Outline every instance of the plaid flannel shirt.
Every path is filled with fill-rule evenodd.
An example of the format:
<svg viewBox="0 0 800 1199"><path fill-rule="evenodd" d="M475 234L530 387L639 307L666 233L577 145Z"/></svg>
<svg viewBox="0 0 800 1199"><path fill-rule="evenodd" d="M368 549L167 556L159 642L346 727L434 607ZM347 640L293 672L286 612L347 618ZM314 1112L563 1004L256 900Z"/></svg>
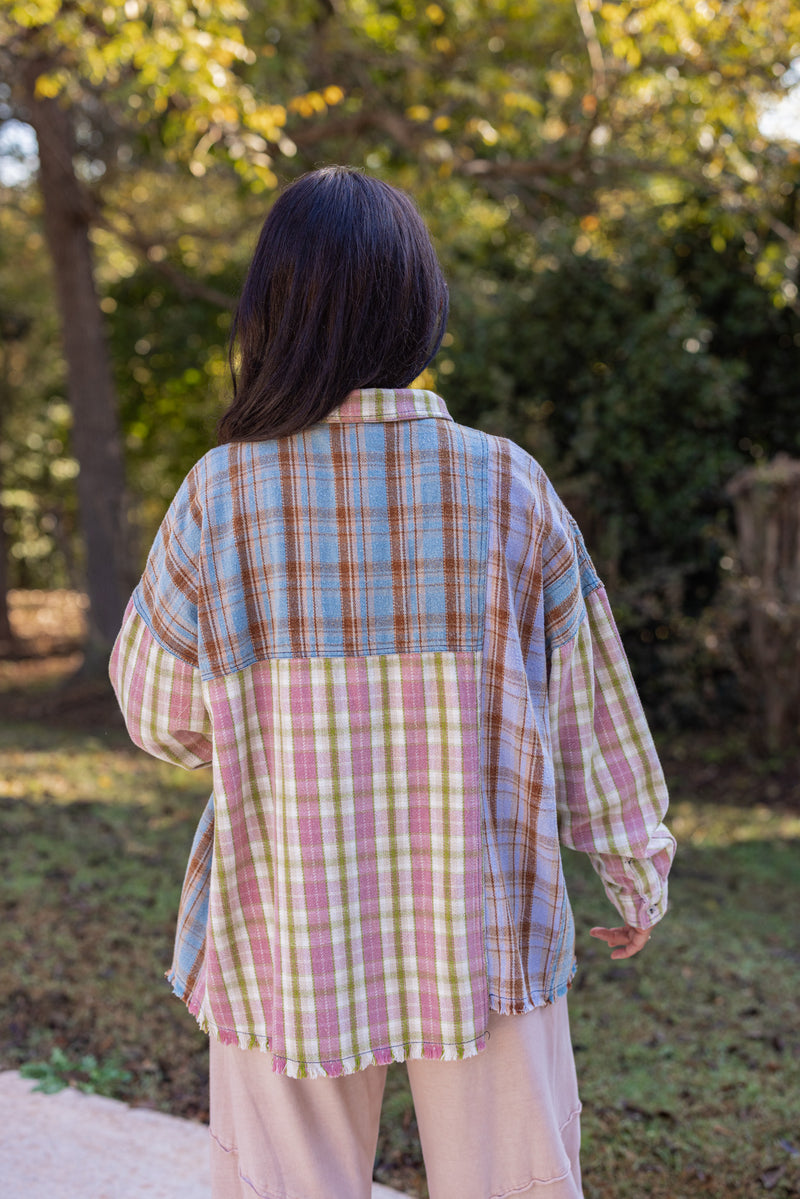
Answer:
<svg viewBox="0 0 800 1199"><path fill-rule="evenodd" d="M204 1028L227 1043L271 1049L276 1069L297 1077L344 1074L372 1064L417 1057L459 1059L483 1049L489 1010L520 1014L566 992L574 971L574 928L562 871L559 840L589 854L623 920L645 928L663 917L674 841L662 822L667 802L664 780L605 595L574 523L536 462L511 442L456 425L438 396L422 390L354 392L329 418L293 437L214 448L188 473L161 526L112 655L111 676L133 740L155 755L188 768L212 765L214 791L198 827L183 888L171 982Z"/></svg>

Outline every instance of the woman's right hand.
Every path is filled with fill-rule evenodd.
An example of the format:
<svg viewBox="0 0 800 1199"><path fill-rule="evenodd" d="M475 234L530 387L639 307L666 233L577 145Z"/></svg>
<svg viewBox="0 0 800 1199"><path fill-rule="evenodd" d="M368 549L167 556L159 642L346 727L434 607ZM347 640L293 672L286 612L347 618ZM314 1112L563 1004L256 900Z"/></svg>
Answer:
<svg viewBox="0 0 800 1199"><path fill-rule="evenodd" d="M643 949L650 937L651 929L640 929L626 924L625 926L613 928L595 927L590 930L590 935L598 939L604 940L612 949L611 958L616 959L629 958Z"/></svg>

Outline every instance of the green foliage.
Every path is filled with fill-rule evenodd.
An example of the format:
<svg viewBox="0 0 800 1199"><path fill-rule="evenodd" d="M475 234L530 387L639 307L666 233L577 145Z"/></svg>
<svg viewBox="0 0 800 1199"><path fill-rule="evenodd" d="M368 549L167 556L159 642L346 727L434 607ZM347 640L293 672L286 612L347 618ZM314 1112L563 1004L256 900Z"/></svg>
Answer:
<svg viewBox="0 0 800 1199"><path fill-rule="evenodd" d="M64 399L64 374L43 241L35 211L27 198L0 207L0 501L5 537L9 547L9 576L11 587L78 586L81 556L74 482L78 468L70 452L71 413Z"/></svg>
<svg viewBox="0 0 800 1199"><path fill-rule="evenodd" d="M710 502L718 504L721 486L738 459L724 438L737 408L739 370L704 351L702 320L666 262L633 255L618 263L566 250L540 254L537 272L512 279L480 310L454 314L453 326L459 328L449 386L471 414L487 428L510 435L542 460L544 466L592 511L585 518L598 529L598 550L612 574L624 577L633 563L645 570L665 557L693 564ZM500 394L494 408L486 403L496 385ZM494 348L490 356L483 351L488 341Z"/></svg>
<svg viewBox="0 0 800 1199"><path fill-rule="evenodd" d="M729 502L724 487L735 472L754 459L800 448L800 413L796 401L800 317L791 307L779 307L759 280L742 235L723 254L712 248L709 227L680 227L668 235L643 216L620 225L605 223L603 239L565 238L563 225L551 239L504 236L501 246L491 230L471 258L454 246L452 340L438 360L439 384L459 417L520 442L543 463L581 526L609 591L636 673L654 716L682 720L729 709L736 687L724 651L708 652L709 629L700 618L718 596L731 539Z"/></svg>
<svg viewBox="0 0 800 1199"><path fill-rule="evenodd" d="M130 277L121 280L108 291L114 306L109 322L121 417L126 443L129 482L135 501L141 551L147 549L174 491L195 461L215 443L215 424L229 398L230 384L226 351L231 314L198 297L184 298L164 279L145 266ZM215 285L235 291L236 281L228 277L214 280Z"/></svg>
<svg viewBox="0 0 800 1199"><path fill-rule="evenodd" d="M157 150L165 161L185 164L196 178L206 175L217 142L247 186L256 192L277 186L266 139L278 138L287 116L285 106L262 101L245 83L240 70L257 57L245 43L242 26L248 11L239 0L222 0L194 5L187 0L92 0L78 7L63 0L25 0L5 6L0 18L0 34L14 56L12 78L26 67L36 69L36 96L44 98L62 97L107 134L108 120L92 121L93 98L101 87L106 113L129 146L121 161ZM87 138L88 148L105 140Z"/></svg>
<svg viewBox="0 0 800 1199"><path fill-rule="evenodd" d="M32 1090L52 1094L73 1085L83 1093L105 1095L113 1098L132 1078L130 1071L123 1069L117 1062L110 1059L100 1063L94 1055L86 1054L76 1060L70 1058L62 1049L54 1047L47 1062L26 1062L20 1068L21 1077L37 1080L37 1085Z"/></svg>
<svg viewBox="0 0 800 1199"><path fill-rule="evenodd" d="M797 271L797 255L775 238L767 242L763 259L757 260L757 238L746 224L730 231L724 245L713 246L714 234L706 211L689 209L667 244L676 274L691 297L707 331L707 351L739 369L741 399L734 428L738 448L750 461L768 458L779 452L800 456L800 424L798 420L797 379L800 366L800 312L797 305L775 301L785 299L776 282ZM800 191L793 187L795 212L785 214L794 225L800 217ZM760 268L765 260L772 261L774 276ZM792 288L786 284L786 294L792 296Z"/></svg>

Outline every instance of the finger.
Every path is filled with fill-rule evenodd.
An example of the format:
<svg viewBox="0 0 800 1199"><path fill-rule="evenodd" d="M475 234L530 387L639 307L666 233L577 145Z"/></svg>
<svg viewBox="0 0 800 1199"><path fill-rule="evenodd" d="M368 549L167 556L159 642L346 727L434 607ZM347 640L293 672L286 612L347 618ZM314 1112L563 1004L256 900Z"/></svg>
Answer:
<svg viewBox="0 0 800 1199"><path fill-rule="evenodd" d="M611 958L628 958L633 956L644 948L650 938L649 932L642 930L630 930L630 934L627 946L613 950Z"/></svg>
<svg viewBox="0 0 800 1199"><path fill-rule="evenodd" d="M620 959L632 957L642 949L650 938L650 931L636 928L627 924L626 926L609 929L602 927L596 927L590 930L590 934L606 942L613 950L610 956L614 959Z"/></svg>
<svg viewBox="0 0 800 1199"><path fill-rule="evenodd" d="M628 939L628 934L626 928L616 928L610 929L602 927L590 928L590 935L606 942L610 945L621 945L626 943Z"/></svg>
<svg viewBox="0 0 800 1199"><path fill-rule="evenodd" d="M637 947L630 944L621 948L615 948L610 955L612 959L625 959L631 957L639 951Z"/></svg>

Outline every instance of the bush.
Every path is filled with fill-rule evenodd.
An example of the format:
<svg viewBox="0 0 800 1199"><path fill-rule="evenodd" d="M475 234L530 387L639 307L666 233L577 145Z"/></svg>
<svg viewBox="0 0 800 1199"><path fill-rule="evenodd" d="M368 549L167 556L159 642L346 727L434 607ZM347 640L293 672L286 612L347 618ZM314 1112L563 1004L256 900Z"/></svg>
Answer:
<svg viewBox="0 0 800 1199"><path fill-rule="evenodd" d="M770 296L747 274L743 255L706 263L703 288L694 289L682 232L671 240L642 235L620 253L580 254L565 243L497 260L489 255L482 274L456 267L453 291L453 343L445 392L456 417L516 440L539 459L577 519L611 595L623 637L651 714L679 722L741 706L736 682L725 655L713 651L704 614L717 596L731 532L730 506L724 485L752 457L800 443L800 412L786 398L795 391L788 357L777 354L798 318L777 312ZM742 317L739 293L746 294L751 319L763 340L744 344L736 334ZM761 371L768 337L773 340L772 371L765 385ZM729 303L710 277L712 265L725 281ZM763 384L754 405L752 388Z"/></svg>

